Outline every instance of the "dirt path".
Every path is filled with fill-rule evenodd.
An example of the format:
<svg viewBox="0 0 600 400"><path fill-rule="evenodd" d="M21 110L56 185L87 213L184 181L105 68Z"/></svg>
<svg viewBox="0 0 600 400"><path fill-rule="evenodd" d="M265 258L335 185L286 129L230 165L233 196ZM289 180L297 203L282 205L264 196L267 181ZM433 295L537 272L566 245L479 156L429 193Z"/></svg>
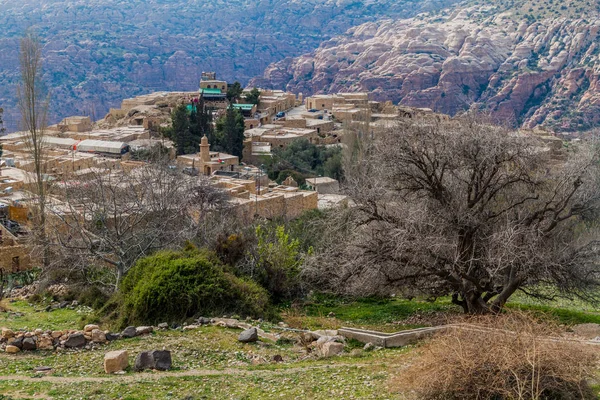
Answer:
<svg viewBox="0 0 600 400"><path fill-rule="evenodd" d="M191 370L176 372L146 372L127 375L112 375L104 377L94 376L67 377L47 375L36 376L10 375L0 376L0 381L8 380L13 381L38 382L63 383L92 382L114 382L117 380L121 382L136 382L151 379L156 379L186 377L198 377L228 375L259 375L263 374L276 375L280 375L293 373L298 374L306 371L335 368L354 367L363 368L376 365L377 364L333 364L331 365L325 365L289 368L257 370L237 369L211 370Z"/></svg>

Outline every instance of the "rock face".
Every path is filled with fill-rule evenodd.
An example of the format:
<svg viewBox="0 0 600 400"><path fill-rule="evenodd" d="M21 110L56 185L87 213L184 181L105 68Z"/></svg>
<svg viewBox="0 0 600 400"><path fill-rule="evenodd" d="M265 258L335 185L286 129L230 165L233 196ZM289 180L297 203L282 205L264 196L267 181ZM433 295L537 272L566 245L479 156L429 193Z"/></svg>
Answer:
<svg viewBox="0 0 600 400"><path fill-rule="evenodd" d="M105 354L104 361L104 368L105 372L109 374L112 373L125 370L128 366L128 355L127 351L122 350L118 351L113 351Z"/></svg>
<svg viewBox="0 0 600 400"><path fill-rule="evenodd" d="M170 369L172 364L171 352L166 350L154 350L140 353L136 358L134 368L137 371L141 371L147 369L154 369L158 370L165 371Z"/></svg>
<svg viewBox="0 0 600 400"><path fill-rule="evenodd" d="M320 43L359 24L384 17L409 17L424 10L439 9L457 0L431 0L425 1L403 0L301 0L171 1L121 0L94 2L83 0L55 0L41 4L38 0L2 1L0 17L0 104L5 110L5 120L9 131L17 129L19 120L15 94L18 77L18 44L24 27L30 27L42 36L44 63L44 81L52 90L51 124L69 115L93 115L100 119L123 98L159 90L197 90L201 71L218 71L221 78L231 81L238 80L243 83L262 72L270 63L314 50Z"/></svg>
<svg viewBox="0 0 600 400"><path fill-rule="evenodd" d="M452 115L467 109L487 109L496 119L529 128L542 124L557 131L581 131L600 125L600 16L596 10L582 19L555 17L537 20L520 18L512 8L502 12L489 6L462 8L440 15L408 19L370 22L349 30L346 34L324 42L315 52L270 65L261 78L253 79L252 84L308 94L347 91L370 91L374 100L391 100L407 106L431 108L435 111ZM555 3L553 7L558 10L561 4Z"/></svg>

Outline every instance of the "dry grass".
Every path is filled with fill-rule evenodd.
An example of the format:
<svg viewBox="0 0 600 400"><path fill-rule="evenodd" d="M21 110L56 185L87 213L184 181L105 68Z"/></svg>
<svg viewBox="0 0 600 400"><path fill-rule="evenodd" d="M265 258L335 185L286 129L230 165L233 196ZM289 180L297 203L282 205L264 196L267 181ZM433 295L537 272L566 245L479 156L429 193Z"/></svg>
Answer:
<svg viewBox="0 0 600 400"><path fill-rule="evenodd" d="M592 346L578 343L549 339L560 335L557 327L538 320L525 313L512 313L498 317L482 317L472 321L473 329L458 329L435 338L420 349L419 355L413 364L393 380L392 387L412 398L431 400L449 400L492 399L497 400L520 399L534 400L551 399L590 399L595 398L586 381L594 375L598 358Z"/></svg>

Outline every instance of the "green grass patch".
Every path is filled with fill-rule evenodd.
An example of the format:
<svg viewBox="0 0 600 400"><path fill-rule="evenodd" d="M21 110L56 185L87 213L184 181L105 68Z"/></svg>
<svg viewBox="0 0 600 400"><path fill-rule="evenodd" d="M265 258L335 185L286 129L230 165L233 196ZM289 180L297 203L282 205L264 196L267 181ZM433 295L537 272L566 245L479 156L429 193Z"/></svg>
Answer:
<svg viewBox="0 0 600 400"><path fill-rule="evenodd" d="M459 312L459 308L446 299L440 299L434 302L419 300L410 300L394 298L376 298L348 299L329 297L323 297L307 304L305 308L307 315L312 316L326 316L332 313L341 321L356 324L366 324L370 325L394 323L418 315L431 314L439 312Z"/></svg>
<svg viewBox="0 0 600 400"><path fill-rule="evenodd" d="M581 311L545 305L538 305L526 304L512 303L507 306L510 309L515 309L533 312L533 313L542 317L549 316L561 323L561 324L572 325L587 323L595 323L600 324L600 313L596 313L584 311Z"/></svg>
<svg viewBox="0 0 600 400"><path fill-rule="evenodd" d="M29 330L40 329L62 330L67 329L81 329L84 320L89 314L86 308L80 308L75 310L67 309L60 309L47 312L43 310L41 305L35 307L25 301L10 302L4 299L1 306L8 311L0 312L0 327L6 327L14 330L25 329Z"/></svg>

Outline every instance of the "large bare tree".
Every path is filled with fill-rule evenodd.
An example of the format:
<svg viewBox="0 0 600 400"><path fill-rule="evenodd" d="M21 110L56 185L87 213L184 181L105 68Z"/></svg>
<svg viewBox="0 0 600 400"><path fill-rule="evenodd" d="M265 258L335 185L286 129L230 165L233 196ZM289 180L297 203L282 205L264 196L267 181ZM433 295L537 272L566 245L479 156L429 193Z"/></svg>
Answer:
<svg viewBox="0 0 600 400"><path fill-rule="evenodd" d="M34 236L38 245L43 249L42 264L47 265L47 259L45 247L46 237L46 206L47 186L48 182L45 169L46 150L44 141L49 103L49 98L45 93L42 81L42 46L37 36L30 32L21 39L20 46L20 62L21 82L17 90L18 104L22 118L22 126L27 135L25 140L29 154L32 159L35 191Z"/></svg>
<svg viewBox="0 0 600 400"><path fill-rule="evenodd" d="M56 185L54 192L65 201L55 203L50 209L49 220L53 258L60 268L68 267L85 273L90 266L105 267L115 273L111 283L118 285L128 270L138 259L161 249L180 246L187 240L191 240L201 233L203 220L209 213L226 207L224 192L212 185L203 177L190 177L161 164L150 164L130 171L99 169L80 179L72 178Z"/></svg>
<svg viewBox="0 0 600 400"><path fill-rule="evenodd" d="M594 299L600 282L600 245L596 228L600 199L600 174L597 148L592 144L581 144L566 150L552 150L539 139L465 119L451 122L423 121L403 124L376 134L374 138L362 141L361 148L364 157L346 170L349 193L357 206L340 217L334 232L338 238L319 267L330 285L357 293L388 293L402 290L434 296L449 296L468 313L485 313L499 311L516 291L547 297L559 294L575 295L588 299Z"/></svg>

